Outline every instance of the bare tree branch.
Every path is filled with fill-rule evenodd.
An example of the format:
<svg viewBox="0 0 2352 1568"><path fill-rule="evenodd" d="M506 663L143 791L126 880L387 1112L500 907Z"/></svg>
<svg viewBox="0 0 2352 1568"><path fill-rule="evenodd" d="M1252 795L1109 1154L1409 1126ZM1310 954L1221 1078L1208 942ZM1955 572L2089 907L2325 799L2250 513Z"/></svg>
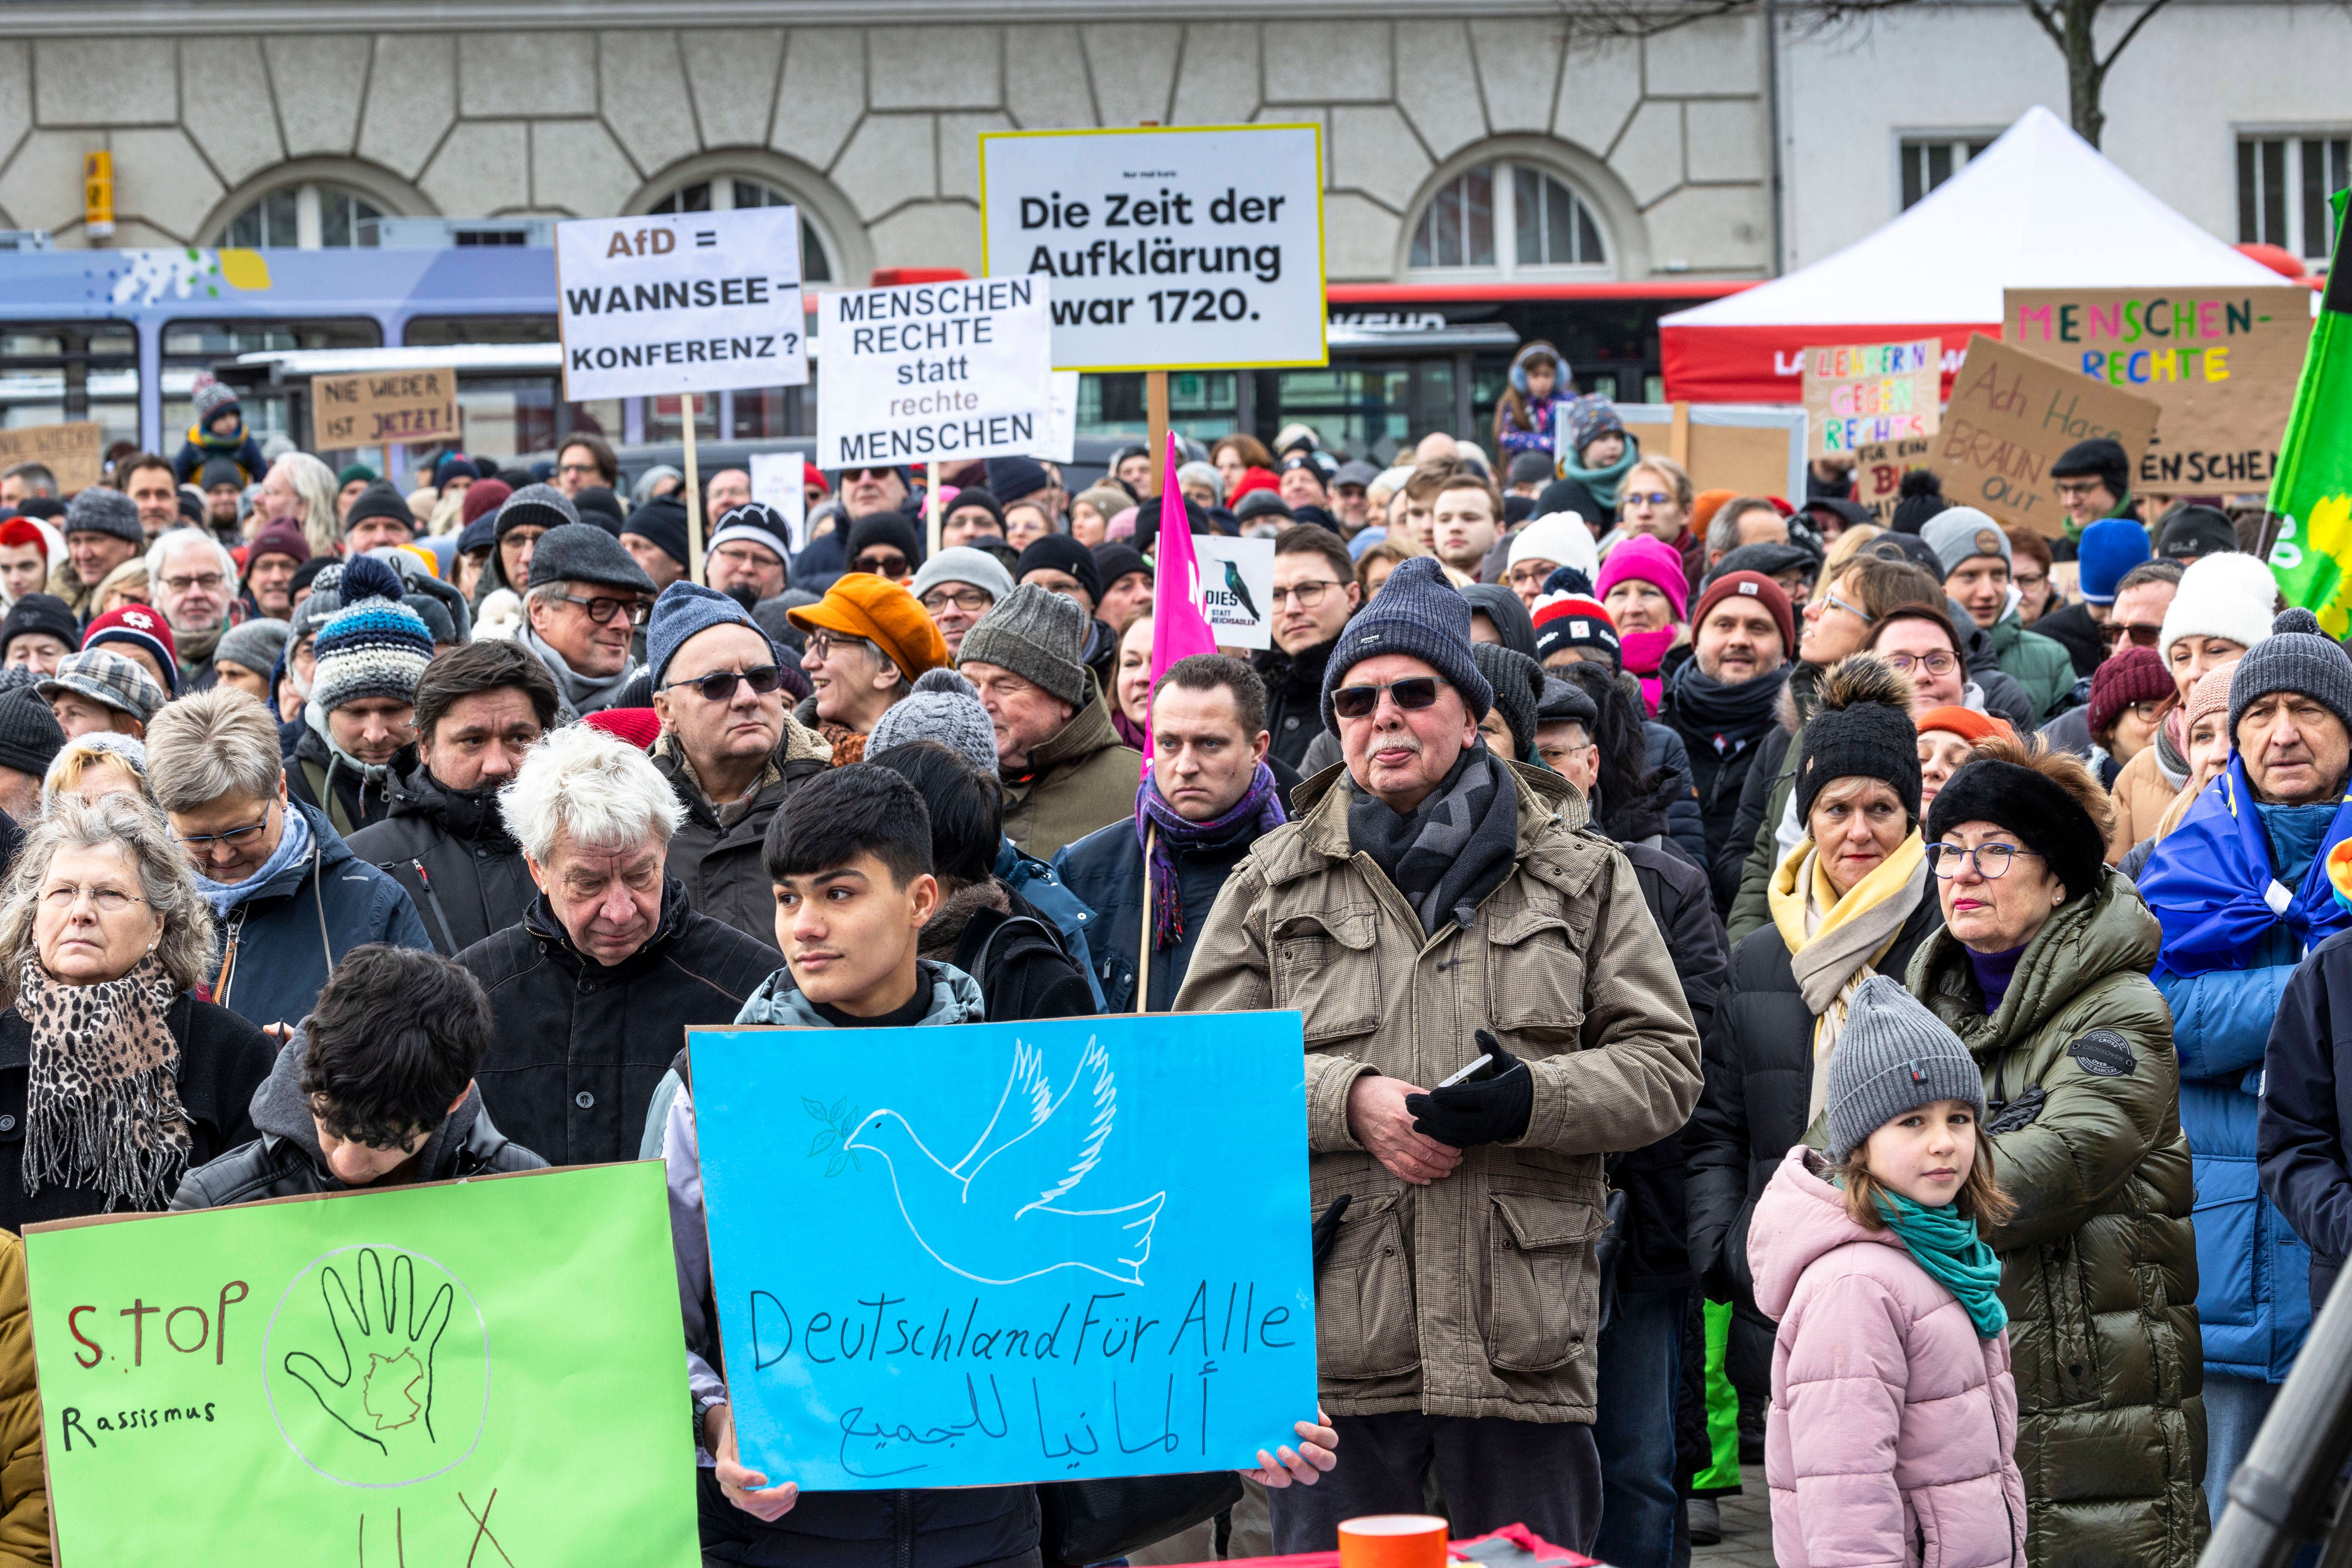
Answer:
<svg viewBox="0 0 2352 1568"><path fill-rule="evenodd" d="M2054 10L2039 0L2021 0L2021 3L2052 40L2057 44L2063 53L2066 47L2065 34L2058 20Z"/></svg>
<svg viewBox="0 0 2352 1568"><path fill-rule="evenodd" d="M2147 23L2151 18L2171 3L2171 0L2150 0L2137 17L2128 26L2116 44L2098 63L2098 69L2103 76ZM2025 0L2031 5L2035 0Z"/></svg>

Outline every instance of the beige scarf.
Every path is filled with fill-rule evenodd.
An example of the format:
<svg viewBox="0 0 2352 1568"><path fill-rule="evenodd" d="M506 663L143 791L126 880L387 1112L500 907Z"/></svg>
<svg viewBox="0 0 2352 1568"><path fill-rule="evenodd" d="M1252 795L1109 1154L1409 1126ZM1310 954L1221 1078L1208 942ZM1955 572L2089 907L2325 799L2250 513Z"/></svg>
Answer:
<svg viewBox="0 0 2352 1568"><path fill-rule="evenodd" d="M1815 1016L1807 1125L1820 1119L1826 1104L1826 1064L1841 1034L1853 994L1892 945L1923 897L1928 873L1921 834L1915 828L1899 847L1841 898L1822 867L1816 844L1808 836L1776 869L1769 892L1769 909L1791 956L1791 968L1806 1005Z"/></svg>
<svg viewBox="0 0 2352 1568"><path fill-rule="evenodd" d="M152 952L121 979L78 986L55 981L34 957L21 964L16 1009L31 1028L27 1123L24 1144L23 1178L26 1193L37 1193L44 1182L94 1188L106 1195L105 1209L163 1210L184 1171L192 1148L192 1129L175 1084L182 1053L164 1019L177 988Z"/></svg>

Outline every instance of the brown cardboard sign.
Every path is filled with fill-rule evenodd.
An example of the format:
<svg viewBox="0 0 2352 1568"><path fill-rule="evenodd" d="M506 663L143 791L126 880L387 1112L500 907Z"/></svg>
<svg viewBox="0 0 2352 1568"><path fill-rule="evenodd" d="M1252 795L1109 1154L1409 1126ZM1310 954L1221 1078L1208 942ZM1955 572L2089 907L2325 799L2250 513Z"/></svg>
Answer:
<svg viewBox="0 0 2352 1568"><path fill-rule="evenodd" d="M61 494L69 494L100 483L103 434L98 422L79 422L0 429L0 471L22 462L37 462L50 468Z"/></svg>
<svg viewBox="0 0 2352 1568"><path fill-rule="evenodd" d="M311 380L311 420L315 449L341 450L370 446L429 443L456 439L458 434L455 369L440 368L313 376Z"/></svg>
<svg viewBox="0 0 2352 1568"><path fill-rule="evenodd" d="M1853 454L1856 460L1854 478L1856 502L1872 512L1874 521L1881 526L1891 525L1895 508L1900 498L1901 477L1912 468L1930 467L1934 440L1922 437L1857 447Z"/></svg>
<svg viewBox="0 0 2352 1568"><path fill-rule="evenodd" d="M2154 440L2135 466L2134 489L2159 494L2266 491L2275 468L2276 448L2291 410L2312 326L2310 289L2286 285L2232 289L2050 289L2005 291L2004 337L2016 347L2111 387L2154 399L2161 412Z"/></svg>
<svg viewBox="0 0 2352 1568"><path fill-rule="evenodd" d="M1913 342L1811 347L1802 350L1802 401L1808 416L1808 452L1812 457L1851 454L1862 447L1932 436L1938 427L1942 352L1939 339Z"/></svg>
<svg viewBox="0 0 2352 1568"><path fill-rule="evenodd" d="M2104 437L2119 442L2135 471L2152 437L2160 408L2155 400L2106 385L1979 333L1972 336L1927 465L1942 476L1946 496L1955 504L1979 508L2003 522L2058 537L2065 523L2048 468L2077 442Z"/></svg>

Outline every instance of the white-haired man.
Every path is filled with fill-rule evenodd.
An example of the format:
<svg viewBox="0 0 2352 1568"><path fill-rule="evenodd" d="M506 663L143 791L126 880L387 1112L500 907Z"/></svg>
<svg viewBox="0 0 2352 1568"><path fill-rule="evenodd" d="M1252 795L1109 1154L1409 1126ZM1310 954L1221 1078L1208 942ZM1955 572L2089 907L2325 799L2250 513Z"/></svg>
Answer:
<svg viewBox="0 0 2352 1568"><path fill-rule="evenodd" d="M222 635L229 628L231 609L239 589L238 569L228 551L208 531L181 526L161 533L147 552L146 562L152 601L171 629L179 668L179 693L185 694L212 688L218 679L213 656Z"/></svg>
<svg viewBox="0 0 2352 1568"><path fill-rule="evenodd" d="M556 730L534 748L500 797L500 807L540 893L522 921L460 952L457 958L482 984L494 1012L494 1044L476 1076L486 1106L508 1134L560 1165L636 1159L652 1094L679 1050L681 1026L729 1023L780 960L774 948L690 908L682 884L663 872L669 840L686 815L671 785L643 752L583 724Z"/></svg>

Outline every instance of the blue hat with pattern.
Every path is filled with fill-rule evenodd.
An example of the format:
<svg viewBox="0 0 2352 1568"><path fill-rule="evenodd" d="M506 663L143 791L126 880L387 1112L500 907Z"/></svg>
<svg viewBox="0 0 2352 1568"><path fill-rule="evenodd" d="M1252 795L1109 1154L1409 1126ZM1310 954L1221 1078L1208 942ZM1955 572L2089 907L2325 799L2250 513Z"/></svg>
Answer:
<svg viewBox="0 0 2352 1568"><path fill-rule="evenodd" d="M310 699L326 713L357 701L380 697L413 703L418 679L436 651L425 622L403 602L404 588L394 568L372 557L362 556L344 563L340 588L342 606L320 629L313 647L316 667Z"/></svg>

